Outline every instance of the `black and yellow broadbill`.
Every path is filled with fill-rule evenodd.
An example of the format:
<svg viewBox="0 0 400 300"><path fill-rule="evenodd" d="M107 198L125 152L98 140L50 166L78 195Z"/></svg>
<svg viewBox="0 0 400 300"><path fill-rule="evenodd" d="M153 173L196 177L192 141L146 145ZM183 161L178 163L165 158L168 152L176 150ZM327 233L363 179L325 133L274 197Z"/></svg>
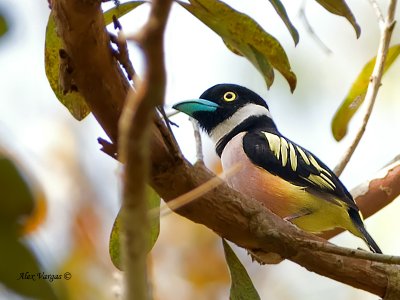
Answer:
<svg viewBox="0 0 400 300"><path fill-rule="evenodd" d="M245 195L261 202L273 212L288 221L307 231L316 233L339 227L346 229L366 242L373 253L383 253L366 230L359 209L349 192L333 172L320 160L310 152L282 135L278 130L273 120L267 104L260 96L248 89L241 86L230 84L219 84L207 90L197 99L187 101L176 104L174 108L187 114L197 120L201 128L205 130L215 144L216 150L221 159L223 169L228 170L239 163L241 169L227 180L230 186Z"/></svg>

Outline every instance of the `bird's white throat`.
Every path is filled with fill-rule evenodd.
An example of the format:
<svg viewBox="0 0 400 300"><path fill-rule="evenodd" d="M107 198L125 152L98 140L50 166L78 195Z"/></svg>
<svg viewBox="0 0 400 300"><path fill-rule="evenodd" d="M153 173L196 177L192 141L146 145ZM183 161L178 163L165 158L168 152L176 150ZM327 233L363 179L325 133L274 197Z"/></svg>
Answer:
<svg viewBox="0 0 400 300"><path fill-rule="evenodd" d="M230 132L238 125L250 117L255 116L267 116L272 119L270 112L266 107L259 105L250 103L242 107L235 112L232 116L221 123L214 128L210 133L210 137L215 144L224 136Z"/></svg>

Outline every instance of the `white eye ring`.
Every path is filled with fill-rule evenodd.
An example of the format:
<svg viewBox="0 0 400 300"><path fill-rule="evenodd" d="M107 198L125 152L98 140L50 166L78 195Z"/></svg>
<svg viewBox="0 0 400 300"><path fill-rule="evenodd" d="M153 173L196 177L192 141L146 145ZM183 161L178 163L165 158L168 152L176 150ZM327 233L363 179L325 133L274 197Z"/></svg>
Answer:
<svg viewBox="0 0 400 300"><path fill-rule="evenodd" d="M224 100L228 102L230 102L236 100L237 96L234 92L228 91L230 92L226 92L223 97Z"/></svg>

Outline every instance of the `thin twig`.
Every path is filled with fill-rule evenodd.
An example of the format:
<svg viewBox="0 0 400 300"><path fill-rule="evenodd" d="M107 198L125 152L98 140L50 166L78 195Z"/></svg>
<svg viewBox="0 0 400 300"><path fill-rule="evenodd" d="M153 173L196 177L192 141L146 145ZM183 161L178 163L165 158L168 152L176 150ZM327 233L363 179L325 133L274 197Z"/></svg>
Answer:
<svg viewBox="0 0 400 300"><path fill-rule="evenodd" d="M117 30L122 30L122 26L121 23L120 23L118 18L114 15L112 17L114 28L115 30L119 29Z"/></svg>
<svg viewBox="0 0 400 300"><path fill-rule="evenodd" d="M379 24L384 23L384 17L381 9L380 9L379 5L376 0L369 0L370 3L374 10L377 17Z"/></svg>
<svg viewBox="0 0 400 300"><path fill-rule="evenodd" d="M388 255L373 253L368 251L348 248L337 246L333 244L319 241L315 240L312 241L308 240L299 240L299 245L315 250L327 253L339 255L343 257L349 257L361 259L376 262L380 262L389 264L393 264L400 265L400 256Z"/></svg>
<svg viewBox="0 0 400 300"><path fill-rule="evenodd" d="M367 110L364 116L362 124L359 130L350 146L344 156L334 170L335 173L338 177L343 171L352 156L360 141L366 129L367 124L371 115L381 82L382 76L391 38L395 23L394 20L394 16L397 0L391 0L388 9L388 13L381 31L381 37L375 64L370 80L365 98L365 102L367 106Z"/></svg>
<svg viewBox="0 0 400 300"><path fill-rule="evenodd" d="M100 137L98 138L98 142L102 147L103 148L99 149L111 157L115 159L117 159L117 151L118 153L117 147L116 145Z"/></svg>
<svg viewBox="0 0 400 300"><path fill-rule="evenodd" d="M331 54L332 52L332 50L328 47L325 44L319 37L315 32L313 28L309 22L305 12L305 9L306 1L303 1L301 5L298 13L300 18L303 22L304 25L306 29L310 35L314 40L322 49L326 54Z"/></svg>
<svg viewBox="0 0 400 300"><path fill-rule="evenodd" d="M311 249L316 252L326 253L333 254L337 255L343 258L344 257L354 258L362 260L366 260L372 262L380 263L384 263L388 265L400 265L400 256L388 255L373 253L363 250L347 248L338 246L324 241L305 239L297 239L298 246L303 247L307 249ZM268 262L270 253L266 253L258 250L252 251L251 250L251 255L254 255L258 262L263 263L278 263L282 261L282 257L272 257L279 259L276 261Z"/></svg>
<svg viewBox="0 0 400 300"><path fill-rule="evenodd" d="M118 33L118 37L111 33L109 33L110 37L110 41L116 45L118 49L113 51L114 56L125 70L128 78L129 80L133 80L136 74L132 63L130 59L129 58L129 53L126 41L122 32L122 30L121 29ZM122 26L119 24L118 22L119 26Z"/></svg>
<svg viewBox="0 0 400 300"><path fill-rule="evenodd" d="M202 147L202 141L198 123L197 122L195 119L191 118L190 119L190 120L193 126L194 135L196 146L196 158L198 162L203 162L204 160L203 152Z"/></svg>
<svg viewBox="0 0 400 300"><path fill-rule="evenodd" d="M158 111L161 113L162 117L166 124L169 130L174 137L171 127L171 125L177 127L178 129L179 125L174 122L170 120L170 115L167 114L164 108L164 107L159 106L158 108L157 106Z"/></svg>
<svg viewBox="0 0 400 300"><path fill-rule="evenodd" d="M146 64L144 78L138 86L136 93L132 90L128 93L119 123L119 159L124 163L123 206L121 211L122 239L122 259L125 272L124 280L126 290L125 299L132 299L145 300L150 299L147 277L147 267L146 260L149 240L149 227L147 201L147 187L150 168L150 157L149 153L151 132L153 123L155 107L163 104L165 94L166 76L164 57L163 35L172 1L160 0L153 0L148 21L140 32L140 37L137 41L143 52Z"/></svg>
<svg viewBox="0 0 400 300"><path fill-rule="evenodd" d="M176 115L180 113L181 112L176 110L171 112L170 112L166 114L168 118L169 118Z"/></svg>
<svg viewBox="0 0 400 300"><path fill-rule="evenodd" d="M162 106L159 106L158 109L161 115L161 116L158 114L156 115L155 124L159 131L168 149L170 154L176 159L182 159L183 157L175 137L172 131L170 124L171 121L169 119L166 115L165 111Z"/></svg>
<svg viewBox="0 0 400 300"><path fill-rule="evenodd" d="M172 200L168 201L168 204L154 209L149 212L149 218L154 218L167 215L180 208L196 200L220 185L226 180L236 174L240 169L241 167L238 163L231 168L212 178L204 183L184 194Z"/></svg>

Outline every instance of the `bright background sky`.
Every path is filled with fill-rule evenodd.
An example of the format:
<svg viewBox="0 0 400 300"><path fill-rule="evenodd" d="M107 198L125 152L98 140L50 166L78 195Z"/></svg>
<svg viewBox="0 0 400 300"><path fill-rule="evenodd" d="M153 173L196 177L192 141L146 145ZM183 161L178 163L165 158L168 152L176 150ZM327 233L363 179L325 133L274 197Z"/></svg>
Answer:
<svg viewBox="0 0 400 300"><path fill-rule="evenodd" d="M330 14L313 1L307 1L306 14L316 33L333 52L329 55L321 49L307 32L298 14L301 1L285 1L290 18L300 33L300 42L296 48L285 26L266 0L243 1L229 0L229 5L252 16L270 33L279 39L287 53L298 82L295 92L291 93L287 83L277 71L273 87L268 91L261 76L249 62L227 50L217 35L177 5L173 6L166 34L166 59L168 74L167 109L175 102L196 97L212 85L223 82L241 84L257 92L266 99L279 129L289 138L309 149L333 169L353 137L361 119L359 113L351 124L348 137L339 143L335 142L330 131L330 124L334 113L364 64L375 55L379 39L379 30L374 12L368 1L347 1L362 29L361 37L357 40L353 28L345 19ZM91 115L81 122L76 121L56 99L44 74L43 54L45 30L49 12L47 1L1 0L0 6L6 10L11 20L11 31L0 43L0 143L31 171L45 191L49 206L46 223L30 240L45 266L54 267L66 258L73 247L71 240L71 216L95 199L96 214L100 216L98 246L103 256L102 263L109 264L107 253L108 235L119 206L120 185L118 180L119 168L118 164L98 150L97 138L106 136ZM349 189L368 178L399 153L400 109L398 77L400 66L398 61L385 76L366 134L341 178ZM320 299L322 292L325 299L377 299L370 294L350 288L329 279L323 278L287 261L275 266L259 266L251 262L243 250L238 251L263 299ZM164 258L159 265L154 263L155 289L161 299L173 299L178 296L183 299L194 299L186 278L165 261L175 259L179 252L175 247L186 247L169 236L181 233L174 224L194 225L171 215L162 219L162 233L154 255L162 253ZM400 254L400 242L397 233L400 205L397 201L366 221L369 232L387 254ZM195 148L190 125L186 116L178 115L172 119L181 126L174 131L185 155L193 162ZM126 33L136 32L146 19L148 8L144 5L120 20ZM364 247L363 243L346 232L332 241L350 247ZM144 71L138 50L132 45L131 58L139 74ZM204 141L207 160L210 164L216 159L212 146L205 136ZM392 45L400 41L398 25L393 36ZM226 285L221 290L219 299L226 299ZM380 1L385 12L387 1ZM216 251L222 254L219 244Z"/></svg>

